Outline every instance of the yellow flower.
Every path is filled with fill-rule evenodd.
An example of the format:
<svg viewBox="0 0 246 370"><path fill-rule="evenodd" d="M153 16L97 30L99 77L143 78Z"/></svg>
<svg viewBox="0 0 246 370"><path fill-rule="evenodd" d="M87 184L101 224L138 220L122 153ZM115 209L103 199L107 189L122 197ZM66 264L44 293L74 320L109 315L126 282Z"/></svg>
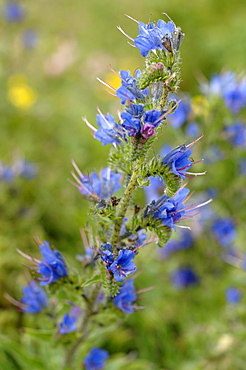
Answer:
<svg viewBox="0 0 246 370"><path fill-rule="evenodd" d="M30 108L36 102L37 98L37 92L29 85L27 80L25 76L21 75L13 75L9 78L8 83L8 98L11 103L15 106L21 109L25 110Z"/></svg>
<svg viewBox="0 0 246 370"><path fill-rule="evenodd" d="M196 95L198 96L193 97L191 101L191 104L192 110L195 114L196 115L202 115L206 116L208 114L209 108L209 103L206 97L205 97L201 95Z"/></svg>

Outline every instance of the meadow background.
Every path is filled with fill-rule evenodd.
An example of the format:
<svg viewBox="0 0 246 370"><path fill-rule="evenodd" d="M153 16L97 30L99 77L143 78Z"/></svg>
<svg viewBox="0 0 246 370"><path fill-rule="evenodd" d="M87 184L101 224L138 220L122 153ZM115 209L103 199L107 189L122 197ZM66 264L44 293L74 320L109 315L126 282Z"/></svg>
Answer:
<svg viewBox="0 0 246 370"><path fill-rule="evenodd" d="M115 114L120 107L119 101L105 92L105 88L95 78L99 77L118 88L120 82L108 69L109 64L117 71L121 69L134 70L143 66L143 60L138 50L131 48L115 26L120 25L132 38L137 35L137 24L123 15L127 14L144 22L166 17L160 14L166 12L186 35L181 47L182 61L182 80L180 90L196 96L200 94L198 82L223 69L245 72L246 36L246 7L243 0L208 0L194 1L172 0L102 1L90 0L54 1L48 0L18 1L23 13L19 21L10 21L6 16L6 1L0 1L0 64L1 94L0 105L1 117L0 156L1 166L16 164L12 169L17 176L1 178L0 184L0 290L20 300L22 286L28 281L22 265L23 259L16 253L16 248L33 255L38 253L33 237L48 240L60 250L68 261L74 263L75 256L84 251L78 228L84 226L90 210L89 205L69 182L72 157L84 174L105 167L109 148L94 140L81 118L85 116L95 126L96 105L105 113ZM225 370L244 370L246 357L245 302L246 274L244 270L225 263L221 257L221 247L208 232L197 238L195 248L161 260L155 246L147 246L136 263L143 272L136 280L139 288L155 285L155 289L142 295L141 304L147 307L128 317L123 326L105 336L105 347L112 354L119 352L142 359L141 369L184 370L188 369ZM208 172L205 178L190 180L192 189L203 192L212 186L216 186L217 210L221 215L235 220L238 229L237 246L244 254L245 246L245 178L236 171L237 152L231 146L223 146L225 157L222 164L211 161L200 167ZM6 370L27 368L21 354L18 355L18 348L27 348L32 354L43 356L44 350L38 342L33 344L20 328L34 324L36 318L25 318L1 294L0 299L0 316L1 336L0 353L6 364ZM191 262L199 276L199 285L186 289L174 289L169 275L176 267ZM204 142L196 149L198 154L216 142L216 125L221 126L221 120L213 114L206 118ZM190 140L183 129L175 130L167 126L161 139L156 145L156 151L170 140L174 146ZM232 306L226 301L225 292L229 286L237 286L242 294L240 303ZM33 164L30 176L19 176L18 162L21 158ZM53 369L51 364L45 363L43 369Z"/></svg>

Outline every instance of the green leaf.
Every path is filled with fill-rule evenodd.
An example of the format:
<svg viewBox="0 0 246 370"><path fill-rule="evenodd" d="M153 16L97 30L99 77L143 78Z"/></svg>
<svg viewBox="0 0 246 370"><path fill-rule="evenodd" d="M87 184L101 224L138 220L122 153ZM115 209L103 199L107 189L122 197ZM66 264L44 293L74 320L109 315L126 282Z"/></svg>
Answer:
<svg viewBox="0 0 246 370"><path fill-rule="evenodd" d="M101 276L97 274L98 275L94 275L93 277L86 281L81 285L81 287L85 287L95 283L100 283L101 281Z"/></svg>
<svg viewBox="0 0 246 370"><path fill-rule="evenodd" d="M51 340L52 337L54 333L54 330L42 330L30 328L24 327L23 329L25 333L31 336L42 340L47 341Z"/></svg>

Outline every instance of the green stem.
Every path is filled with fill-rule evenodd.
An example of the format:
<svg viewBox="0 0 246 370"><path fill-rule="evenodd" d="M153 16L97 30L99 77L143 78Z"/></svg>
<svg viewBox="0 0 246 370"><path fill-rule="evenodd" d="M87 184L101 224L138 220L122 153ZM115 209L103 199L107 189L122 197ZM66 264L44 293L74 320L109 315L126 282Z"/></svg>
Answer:
<svg viewBox="0 0 246 370"><path fill-rule="evenodd" d="M133 193L137 185L138 173L140 166L143 161L143 157L136 162L135 167L133 170L130 180L125 190L125 192L119 204L119 210L117 216L111 241L113 248L116 252L116 246L117 244L120 240L120 232L126 212Z"/></svg>
<svg viewBox="0 0 246 370"><path fill-rule="evenodd" d="M75 354L80 345L87 339L89 333L88 328L90 323L90 319L94 312L96 300L101 287L101 284L96 284L88 301L87 306L85 310L83 320L79 331L83 334L82 335L73 346L69 347L67 351L64 364L64 368L67 369L73 369L74 367L72 366Z"/></svg>

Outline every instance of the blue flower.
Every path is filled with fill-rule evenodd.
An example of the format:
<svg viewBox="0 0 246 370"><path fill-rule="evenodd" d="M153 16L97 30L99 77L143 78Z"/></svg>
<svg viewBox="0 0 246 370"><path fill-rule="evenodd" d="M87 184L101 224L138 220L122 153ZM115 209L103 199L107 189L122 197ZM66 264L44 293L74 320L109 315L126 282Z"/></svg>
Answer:
<svg viewBox="0 0 246 370"><path fill-rule="evenodd" d="M127 276L135 272L136 271L136 267L133 261L132 263L133 258L134 259L135 255L133 251L127 249L123 249L119 251L119 255L117 256L116 261L113 262L108 269L108 270L112 272L116 281L120 282L124 280Z"/></svg>
<svg viewBox="0 0 246 370"><path fill-rule="evenodd" d="M192 138L197 137L199 135L200 131L199 124L197 122L193 121L187 124L185 129L186 135Z"/></svg>
<svg viewBox="0 0 246 370"><path fill-rule="evenodd" d="M90 352L84 359L84 365L86 370L100 370L104 368L106 359L110 356L109 355L108 352L97 347L93 347Z"/></svg>
<svg viewBox="0 0 246 370"><path fill-rule="evenodd" d="M164 248L162 248L158 251L160 256L163 258L166 258L175 253L185 250L190 249L193 245L194 241L191 232L187 230L183 230L181 233L181 238L178 240L172 240L168 241Z"/></svg>
<svg viewBox="0 0 246 370"><path fill-rule="evenodd" d="M180 178L184 179L186 175L186 171L192 166L192 162L189 158L192 153L192 152L189 148L190 145L187 146L184 144L175 148L168 153L162 160L163 164L170 167L171 171L176 175L182 177Z"/></svg>
<svg viewBox="0 0 246 370"><path fill-rule="evenodd" d="M43 289L41 288L32 280L33 281L30 281L28 286L23 287L23 296L21 300L22 303L26 305L25 309L24 307L22 312L34 314L41 312L47 305L48 303L47 297Z"/></svg>
<svg viewBox="0 0 246 370"><path fill-rule="evenodd" d="M172 272L171 276L171 280L173 284L176 288L181 289L189 287L189 286L197 284L199 281L199 279L197 275L194 271L190 266L187 266L180 268Z"/></svg>
<svg viewBox="0 0 246 370"><path fill-rule="evenodd" d="M43 257L43 258L39 264L39 268L38 268L37 272L42 275L42 279L40 285L47 285L57 281L58 280L62 277L68 276L66 266L62 256L57 250L51 250L49 243L46 241L44 241L44 245L40 245L40 250Z"/></svg>
<svg viewBox="0 0 246 370"><path fill-rule="evenodd" d="M201 90L204 94L209 95L221 95L222 97L223 92L227 86L229 86L234 85L236 81L236 77L235 73L231 71L227 71L227 72L220 74L217 73L212 75L210 81L205 83L201 84Z"/></svg>
<svg viewBox="0 0 246 370"><path fill-rule="evenodd" d="M134 308L132 305L134 301L135 301L137 297L135 293L135 290L134 283L133 279L128 279L125 283L121 285L120 291L117 295L113 300L114 305L120 309L122 311L126 313L132 313L134 312Z"/></svg>
<svg viewBox="0 0 246 370"><path fill-rule="evenodd" d="M22 39L23 43L26 48L31 49L35 47L37 43L38 39L37 32L35 30L31 29L28 29L24 31L22 35Z"/></svg>
<svg viewBox="0 0 246 370"><path fill-rule="evenodd" d="M145 216L151 215L156 218L161 220L163 224L176 230L175 224L179 222L182 216L191 211L187 209L185 211L183 203L189 193L189 189L182 188L174 197L170 198L168 196L164 195L156 201L153 201L146 207Z"/></svg>
<svg viewBox="0 0 246 370"><path fill-rule="evenodd" d="M245 123L241 122L237 122L225 128L225 130L226 136L228 140L232 145L237 146L242 148L246 148L246 127Z"/></svg>
<svg viewBox="0 0 246 370"><path fill-rule="evenodd" d="M111 143L116 144L121 144L125 139L124 129L120 125L115 122L114 117L110 114L108 113L107 115L99 114L96 117L97 123L100 128L95 132L94 136L97 140L101 141L103 145L106 145Z"/></svg>
<svg viewBox="0 0 246 370"><path fill-rule="evenodd" d="M226 86L223 92L223 94L224 102L227 107L232 113L237 114L246 106L246 85L245 81L241 82L236 82Z"/></svg>
<svg viewBox="0 0 246 370"><path fill-rule="evenodd" d="M158 20L156 24L154 23L145 24L141 22L138 22L139 31L139 35L135 38L134 42L135 46L139 49L143 57L146 57L149 51L156 50L163 50L171 52L174 50L178 50L181 42L184 36L184 35L175 25L172 21L166 22L162 20Z"/></svg>
<svg viewBox="0 0 246 370"><path fill-rule="evenodd" d="M162 178L160 177L155 177L151 176L150 178L149 176L150 184L149 186L144 186L144 189L147 203L148 203L154 200L156 201L164 191L165 187L165 184Z"/></svg>
<svg viewBox="0 0 246 370"><path fill-rule="evenodd" d="M100 177L93 171L90 177L83 174L80 174L79 184L78 188L81 194L90 200L98 201L98 198L105 200L109 200L114 193L120 189L121 185L119 182L122 176L111 171L109 167L105 167L101 172Z"/></svg>
<svg viewBox="0 0 246 370"><path fill-rule="evenodd" d="M232 113L237 114L241 111L240 110L246 106L246 81L245 77L240 80L234 72L230 71L220 74L216 74L212 76L210 83L204 84L201 87L201 89L204 93L214 95L218 95L222 97L226 106Z"/></svg>
<svg viewBox="0 0 246 370"><path fill-rule="evenodd" d="M226 219L219 219L215 220L212 226L212 230L219 244L223 247L227 247L231 246L234 242L237 236L237 234L234 222L230 219L228 218L224 218Z"/></svg>
<svg viewBox="0 0 246 370"><path fill-rule="evenodd" d="M62 334L66 334L76 330L77 328L76 324L77 318L76 316L67 313L65 314L64 314L62 322L59 325L59 332Z"/></svg>
<svg viewBox="0 0 246 370"><path fill-rule="evenodd" d="M190 115L191 109L190 104L188 100L181 100L174 112L169 115L168 117L171 123L171 126L176 129L177 129L183 125L188 119L189 113Z"/></svg>
<svg viewBox="0 0 246 370"><path fill-rule="evenodd" d="M122 70L121 69L120 74L122 81L122 85L116 90L116 94L121 100L121 104L125 104L127 100L128 101L139 100L145 101L145 97L148 96L148 88L142 90L141 91L137 85L137 81L141 74L141 71L139 70L136 71L135 77L130 76L130 72L128 71Z"/></svg>
<svg viewBox="0 0 246 370"><path fill-rule="evenodd" d="M124 121L123 120L122 127L128 132L126 133L130 136L135 136L140 132L141 128L141 123L140 118L135 118L135 116L130 113L126 112L121 113L121 117Z"/></svg>
<svg viewBox="0 0 246 370"><path fill-rule="evenodd" d="M9 22L14 22L12 23L19 22L24 18L25 14L25 13L21 5L17 2L13 1L9 1L4 5L3 14L5 19Z"/></svg>
<svg viewBox="0 0 246 370"><path fill-rule="evenodd" d="M233 287L229 287L226 291L226 299L228 303L234 305L240 302L242 295L241 291L237 288Z"/></svg>

